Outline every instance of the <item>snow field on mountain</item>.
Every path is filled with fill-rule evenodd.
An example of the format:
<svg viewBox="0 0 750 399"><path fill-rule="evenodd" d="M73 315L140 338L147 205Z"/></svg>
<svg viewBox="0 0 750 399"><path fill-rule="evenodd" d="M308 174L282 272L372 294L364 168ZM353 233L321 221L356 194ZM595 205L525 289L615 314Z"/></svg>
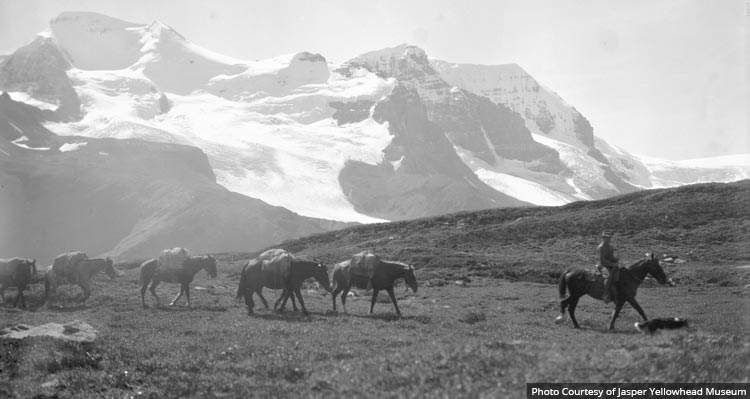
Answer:
<svg viewBox="0 0 750 399"><path fill-rule="evenodd" d="M158 126L168 131L179 131L192 139L192 143L206 151L216 174L218 182L231 190L292 210L300 215L348 221L373 222L381 220L357 214L340 188L337 177L348 159L374 164L382 160L382 149L390 143L391 138L386 125L379 124L370 119L338 128L332 119L328 118L312 124L298 124L286 119L283 124L274 124L263 115L232 107L232 102L224 102L224 109L214 109L216 101L205 95L181 98ZM196 97L207 101L196 101Z"/></svg>
<svg viewBox="0 0 750 399"><path fill-rule="evenodd" d="M571 196L566 196L523 175L534 174L524 168L523 162L498 158L496 165L490 165L481 159L475 156L472 152L454 144L454 149L461 159L476 175L480 180L494 189L518 199L536 205L549 206L562 205L576 199Z"/></svg>
<svg viewBox="0 0 750 399"><path fill-rule="evenodd" d="M219 182L229 189L293 211L301 215L346 221L377 222L382 220L357 213L340 188L338 176L346 161L353 160L374 164L382 161L382 151L392 139L386 124L379 124L370 118L361 122L339 126L330 117L333 111L328 102L362 99L379 100L392 90L395 81L381 79L370 73L348 80L331 79L330 84L302 86L283 97L266 96L249 102L228 100L203 92L195 92L190 95L166 94L173 105L167 114L159 114L157 86L137 70L129 69L114 71L85 71L74 69L69 72L85 108L84 119L73 123L47 123L47 127L57 134L97 137L135 138L192 145L203 149L207 154Z"/></svg>
<svg viewBox="0 0 750 399"><path fill-rule="evenodd" d="M33 106L43 110L49 110L54 111L60 104L53 104L49 102L36 99L31 96L25 92L12 91L8 93L14 101L22 102Z"/></svg>
<svg viewBox="0 0 750 399"><path fill-rule="evenodd" d="M474 171L481 180L495 189L499 191L523 201L542 206L556 206L563 205L570 202L569 198L562 196L558 193L540 184L518 177L503 173L500 173L480 168Z"/></svg>
<svg viewBox="0 0 750 399"><path fill-rule="evenodd" d="M651 172L651 178L654 188L674 187L686 184L719 181L730 182L750 178L750 154L738 154L716 157L672 161L643 156L636 157L643 162Z"/></svg>

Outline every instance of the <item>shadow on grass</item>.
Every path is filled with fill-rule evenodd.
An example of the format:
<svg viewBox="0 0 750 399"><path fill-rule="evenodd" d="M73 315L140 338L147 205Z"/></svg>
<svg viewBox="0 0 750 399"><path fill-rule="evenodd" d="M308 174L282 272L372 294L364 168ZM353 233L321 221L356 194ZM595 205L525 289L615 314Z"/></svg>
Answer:
<svg viewBox="0 0 750 399"><path fill-rule="evenodd" d="M263 310L259 313L255 312L248 317L251 317L268 320L278 320L290 322L309 322L313 321L313 317L320 317L327 318L336 316L336 314L329 311L308 311L308 315L304 315L301 311L281 311L281 312L274 310ZM243 314L247 314L245 311Z"/></svg>
<svg viewBox="0 0 750 399"><path fill-rule="evenodd" d="M601 326L581 325L581 328L576 331L582 331L598 333L604 334L623 335L636 335L641 333L634 329L624 329L616 327L612 330L609 329L608 326ZM577 330L570 326L571 330L575 331Z"/></svg>
<svg viewBox="0 0 750 399"><path fill-rule="evenodd" d="M354 317L366 319L372 319L381 320L389 322L398 321L413 320L418 322L422 324L427 324L431 323L431 318L426 316L421 315L411 316L413 315L405 316L400 316L394 313L387 313L365 314L351 314L353 313L345 314L342 313L342 315L348 315Z"/></svg>
<svg viewBox="0 0 750 399"><path fill-rule="evenodd" d="M27 302L26 307L22 307L20 303L14 307L13 305L13 301L10 301L0 305L0 312L12 313L31 312L39 311L44 309L42 304L38 302L33 303Z"/></svg>
<svg viewBox="0 0 750 399"><path fill-rule="evenodd" d="M201 311L220 312L224 312L228 311L228 308L221 306L207 306L209 305L201 306L194 306L189 308L186 306L155 306L155 305L143 310L154 310L164 312L190 312Z"/></svg>
<svg viewBox="0 0 750 399"><path fill-rule="evenodd" d="M592 331L597 331L605 334L624 335L640 335L641 333L634 328L632 328L632 324L630 329L620 329L616 327L614 330L610 330L607 328L599 329L595 329Z"/></svg>
<svg viewBox="0 0 750 399"><path fill-rule="evenodd" d="M300 312L285 312L269 311L265 313L255 313L249 317L257 318L267 320L276 320L290 322L309 322L313 321L311 316L315 313L312 313L305 315Z"/></svg>

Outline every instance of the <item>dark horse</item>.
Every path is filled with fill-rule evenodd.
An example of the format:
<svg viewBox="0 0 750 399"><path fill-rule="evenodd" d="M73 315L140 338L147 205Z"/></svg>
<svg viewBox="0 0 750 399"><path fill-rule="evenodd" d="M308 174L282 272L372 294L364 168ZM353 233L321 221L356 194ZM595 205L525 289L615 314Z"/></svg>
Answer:
<svg viewBox="0 0 750 399"><path fill-rule="evenodd" d="M639 261L627 267L620 269L619 280L613 284L617 291L614 300L615 308L609 324L609 329L614 329L615 322L625 302L629 303L645 321L647 318L643 310L635 299L638 287L647 275L651 275L661 284L667 283L667 278L656 257L651 253L648 258ZM561 276L559 284L560 305L561 313L556 319L557 323L564 321L566 307L575 328L580 328L575 316L575 310L580 298L587 294L596 299L601 300L604 292L603 277L599 274L584 270L580 269L567 271ZM569 295L565 296L567 288Z"/></svg>
<svg viewBox="0 0 750 399"><path fill-rule="evenodd" d="M5 302L4 292L7 287L17 287L17 294L12 307L16 307L20 298L23 308L26 308L25 297L24 299L23 292L37 272L36 265L36 260L31 260L17 257L10 259L0 259L0 298Z"/></svg>
<svg viewBox="0 0 750 399"><path fill-rule="evenodd" d="M262 293L263 287L274 289L284 289L283 293L275 303L274 309L278 308L281 303L282 310L290 296L294 302L295 295L300 304L303 314L308 315L301 293L302 284L307 278L314 277L328 292L331 288L327 269L325 265L315 262L302 260L295 258L289 262L288 273L283 272L280 268L270 267L264 267L264 259L254 259L248 262L242 270L236 298L244 298L248 311L248 315L252 315L254 306L253 294L257 294L266 309L270 309Z"/></svg>
<svg viewBox="0 0 750 399"><path fill-rule="evenodd" d="M385 290L387 291L397 314L401 315L394 293L394 281L402 277L415 294L418 288L413 266L404 264L399 262L379 261L374 267L373 275L369 279L369 283L372 288L372 295L369 313L372 314L377 297L380 290ZM364 276L351 273L351 264L352 260L348 260L334 265L333 276L332 296L333 304L333 310L336 311L336 297L341 292L341 302L346 314L346 298L352 286L362 289L368 289L368 278Z"/></svg>
<svg viewBox="0 0 750 399"><path fill-rule="evenodd" d="M84 304L91 294L91 281L96 274L103 272L108 275L110 279L114 279L117 275L117 271L114 267L112 258L108 258L89 259L85 253L81 252L71 252L57 256L52 264L46 272L44 281L45 287L44 302L57 300L57 287L62 284L74 284L79 286L83 292L83 296L80 302Z"/></svg>
<svg viewBox="0 0 750 399"><path fill-rule="evenodd" d="M177 283L181 284L180 292L168 306L174 306L184 293L187 300L187 307L191 308L189 289L189 285L193 281L194 277L200 270L205 269L209 276L214 279L217 275L216 259L209 255L207 256L189 256L182 262L181 267L162 267L159 260L155 259L151 259L143 263L140 268L139 280L142 304L143 308L147 308L145 301L145 293L148 287L157 302L157 307L160 306L160 301L155 291L156 287L160 282Z"/></svg>

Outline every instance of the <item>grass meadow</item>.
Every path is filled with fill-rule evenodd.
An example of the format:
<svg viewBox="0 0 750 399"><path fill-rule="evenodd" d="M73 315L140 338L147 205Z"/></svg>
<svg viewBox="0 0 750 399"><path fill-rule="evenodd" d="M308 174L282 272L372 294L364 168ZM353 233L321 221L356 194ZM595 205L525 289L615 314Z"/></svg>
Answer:
<svg viewBox="0 0 750 399"><path fill-rule="evenodd" d="M193 310L182 306L141 309L137 282L137 269L121 269L122 275L111 281L105 275L96 276L94 291L86 306L75 305L80 289L69 285L61 288L62 308L43 308L39 302L43 288L37 284L27 296L29 310L12 310L9 303L0 308L1 327L20 323L34 325L82 320L99 330L99 338L91 344L65 343L50 338L0 339L0 397L73 398L218 398L253 397L328 398L332 397L381 398L524 398L526 382L750 382L750 282L747 268L689 263L668 267L666 272L684 283L672 288L646 281L637 296L648 317L689 317L691 328L684 331L642 335L633 326L639 315L626 304L614 331L605 330L612 307L585 296L576 312L583 329L552 323L558 312L558 293L554 284L485 277L483 273L459 273L455 270L421 269L417 272L420 287L417 293L407 292L403 283L396 290L403 317L396 316L386 294L379 298L373 315L368 315L370 297L361 291L348 299L348 314L331 312L331 295L310 284L303 293L310 317L289 311L282 313L256 308L255 316L247 316L244 304L234 300L242 259L233 262L220 260L218 278L210 279L201 271L192 285ZM162 283L158 290L165 305L177 294L180 286ZM278 298L280 291L264 290L269 303Z"/></svg>
<svg viewBox="0 0 750 399"><path fill-rule="evenodd" d="M63 343L46 337L20 340L0 339L0 397L79 398L525 398L527 382L750 382L750 180L729 184L704 184L671 189L642 191L599 201L579 202L561 206L485 210L406 221L358 226L284 242L279 246L302 257L332 265L364 249L415 265L420 288L416 294L406 291L403 282L396 291L403 317L396 316L386 294L379 298L374 315L368 315L370 297L362 291L348 300L349 314L332 313L331 296L310 284L303 293L310 317L292 312L278 313L256 308L256 316L248 317L244 305L234 300L240 268L252 254L217 254L219 277L210 279L201 271L192 285L193 310L183 306L142 309L137 284L137 261L115 265L123 274L114 280L96 276L94 292L85 307L75 305L78 287L62 288L63 308L40 308L42 287L33 285L27 312L0 305L0 326L82 320L99 330L99 338L92 344ZM651 252L681 261L661 264L677 285L669 288L647 279L636 297L649 317L687 317L690 329L644 336L632 326L640 317L626 304L613 332L606 329L613 306L584 296L576 312L581 330L552 322L559 313L557 280L570 267L593 267L595 250L602 229L613 230L616 252L626 265ZM160 284L159 292L165 305L180 291L178 285ZM266 299L273 302L281 292L266 290Z"/></svg>

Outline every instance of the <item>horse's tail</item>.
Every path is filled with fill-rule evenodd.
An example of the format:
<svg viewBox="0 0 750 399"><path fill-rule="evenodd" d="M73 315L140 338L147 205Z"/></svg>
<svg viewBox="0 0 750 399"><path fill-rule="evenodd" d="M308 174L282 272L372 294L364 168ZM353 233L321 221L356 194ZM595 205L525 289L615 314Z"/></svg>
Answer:
<svg viewBox="0 0 750 399"><path fill-rule="evenodd" d="M247 267L247 265L245 265L242 270L240 276L240 280L237 291L235 299L238 300L243 296L248 287L247 286L247 279L245 271Z"/></svg>
<svg viewBox="0 0 750 399"><path fill-rule="evenodd" d="M560 280L558 286L559 296L562 300L566 295L567 287L567 276L570 270L566 270L565 272L561 274Z"/></svg>

